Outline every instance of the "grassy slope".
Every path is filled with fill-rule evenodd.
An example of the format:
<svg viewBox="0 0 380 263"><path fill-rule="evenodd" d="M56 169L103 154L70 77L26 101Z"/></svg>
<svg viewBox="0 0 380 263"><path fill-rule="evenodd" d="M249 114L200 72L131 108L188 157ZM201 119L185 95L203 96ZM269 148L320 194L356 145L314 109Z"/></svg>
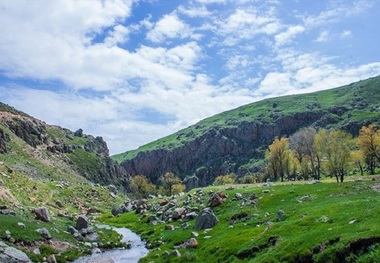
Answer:
<svg viewBox="0 0 380 263"><path fill-rule="evenodd" d="M58 212L62 211L72 216L82 213L82 209L95 208L102 212L108 211L113 202L121 202L122 198L115 199L111 197L108 189L101 187L95 187L87 184L72 182L68 182L36 180L17 171L9 173L4 165L0 165L0 205L5 205L10 209L16 212L16 216L8 215L0 215L0 238L5 239L5 230L11 231L11 236L16 239L17 243L24 242L23 250L32 258L34 262L41 262L43 257L53 253L58 255L58 252L44 242L40 235L35 230L46 226L55 241L62 242L68 242L76 247L71 249L56 256L58 262L66 262L79 256L90 252L90 248L83 246L83 243L79 242L66 232L68 225L75 226L75 221L67 218L58 216ZM47 207L51 217L51 222L43 222L35 219L35 216L31 213L32 209L41 206ZM117 241L119 237L110 231L102 230L102 242ZM39 248L43 251L41 255L33 255L28 248ZM20 228L16 223L21 222L27 225L25 229ZM56 205L56 201L60 201L63 205L62 209Z"/></svg>
<svg viewBox="0 0 380 263"><path fill-rule="evenodd" d="M293 114L306 111L325 111L337 105L351 109L351 111L338 118L340 120L336 125L343 125L351 121L362 121L374 116L378 116L378 110L380 107L380 94L379 90L380 82L380 76L333 89L307 94L287 96L268 99L243 106L236 109L224 112L203 120L196 124L178 132L150 143L142 146L135 150L130 151L112 156L112 158L119 162L127 159L131 159L140 152L153 150L162 148L167 149L183 145L188 141L193 139L203 134L214 127L226 127L237 126L240 122L247 121L253 121L270 124L274 118ZM359 103L364 102L370 105L364 109L356 109L352 104L353 100ZM331 114L333 119L339 117ZM272 105L276 105L275 109Z"/></svg>
<svg viewBox="0 0 380 263"><path fill-rule="evenodd" d="M35 230L46 226L55 241L60 242L68 242L76 246L56 257L59 262L66 262L82 254L90 253L90 249L79 242L66 232L68 225L75 226L75 221L58 215L59 210L71 216L75 216L90 208L95 208L101 212L106 212L116 202L121 202L124 197L113 198L107 188L99 186L93 186L88 180L81 176L84 172L95 173L103 159L94 153L85 152L82 148L87 143L87 138L73 136L71 131L55 126L47 126L47 135L69 145L75 144L79 146L74 152L66 155L60 154L54 154L46 150L46 145L41 145L34 148L18 137L1 121L0 127L11 139L7 143L8 153L0 155L0 205L5 205L17 214L13 216L0 214L0 238L5 239L5 230L10 231L12 237L16 239L16 243L22 243L26 246L20 246L35 262L42 262L42 257L59 253L44 242L40 235ZM48 223L37 220L31 211L35 208L43 206L47 207L52 220ZM100 235L104 244L111 240L116 245L118 238L113 231L101 230ZM8 112L30 118L31 117L4 104L0 103L0 111ZM33 255L29 250L40 247L42 255ZM27 227L23 230L17 225L18 221L24 223ZM57 207L56 200L63 204L63 208ZM11 167L12 173L7 169Z"/></svg>
<svg viewBox="0 0 380 263"><path fill-rule="evenodd" d="M234 190L225 191L229 196L226 202L213 210L220 221L208 234L200 230L198 239L198 248L185 250L180 248L181 258L165 257L161 254L166 250L171 252L175 246L191 238L192 227L184 230L180 226L183 222L173 223L180 228L173 231L165 229L165 225L154 226L147 224L147 217L139 217L132 213L124 214L119 217L104 216L103 220L108 223L127 226L138 232L151 243L161 249L153 251L140 262L295 262L376 262L380 256L380 227L378 223L380 212L380 193L371 189L374 184L379 185L379 181L364 181L366 182L326 183L312 185L306 184L295 184L277 185L267 188L271 193L264 193L262 187L251 185L247 187ZM242 201L232 200L236 192L240 193L247 197L254 193L260 199L257 206L241 205ZM377 244L370 244L364 248L355 250L354 245L348 246L358 240L377 237ZM231 227L230 219L243 213L250 214L250 219L239 221ZM277 220L277 212L282 209L285 213L284 220ZM275 246L268 243L270 239L277 239ZM194 226L194 220L189 223ZM205 239L206 235L212 238ZM164 244L159 245L162 240Z"/></svg>

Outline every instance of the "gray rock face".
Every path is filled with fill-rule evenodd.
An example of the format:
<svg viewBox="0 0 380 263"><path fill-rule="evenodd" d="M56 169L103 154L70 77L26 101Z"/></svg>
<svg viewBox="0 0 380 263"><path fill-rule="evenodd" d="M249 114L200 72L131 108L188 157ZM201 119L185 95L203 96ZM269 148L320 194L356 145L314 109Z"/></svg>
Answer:
<svg viewBox="0 0 380 263"><path fill-rule="evenodd" d="M11 247L7 246L4 242L0 241L0 262L15 263L32 263L32 262L25 253L13 247Z"/></svg>
<svg viewBox="0 0 380 263"><path fill-rule="evenodd" d="M213 227L219 222L217 218L213 212L211 208L206 208L201 211L196 219L196 222L194 228L195 230L199 230L211 228Z"/></svg>
<svg viewBox="0 0 380 263"><path fill-rule="evenodd" d="M36 216L36 218L45 222L50 222L50 216L48 211L47 208L43 207L38 208L34 209L34 211L33 211Z"/></svg>

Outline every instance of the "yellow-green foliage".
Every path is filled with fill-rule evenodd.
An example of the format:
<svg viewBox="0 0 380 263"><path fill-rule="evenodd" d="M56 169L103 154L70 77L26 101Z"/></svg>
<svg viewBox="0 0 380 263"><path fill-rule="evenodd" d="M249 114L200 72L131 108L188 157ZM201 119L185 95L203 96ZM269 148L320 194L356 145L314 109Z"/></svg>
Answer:
<svg viewBox="0 0 380 263"><path fill-rule="evenodd" d="M232 175L221 175L217 177L216 177L213 184L216 185L221 185L232 184L234 183L234 179Z"/></svg>

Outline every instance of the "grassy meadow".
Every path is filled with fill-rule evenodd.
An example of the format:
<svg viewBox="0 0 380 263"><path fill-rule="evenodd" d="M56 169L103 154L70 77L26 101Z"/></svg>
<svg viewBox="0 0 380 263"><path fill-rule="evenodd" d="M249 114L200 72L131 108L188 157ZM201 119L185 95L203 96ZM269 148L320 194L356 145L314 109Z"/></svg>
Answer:
<svg viewBox="0 0 380 263"><path fill-rule="evenodd" d="M193 236L195 220L188 221L191 226L185 230L181 225L185 222L180 220L172 223L177 229L168 231L165 224L155 226L147 222L149 214L137 215L133 212L114 217L109 213L102 216L101 221L111 225L128 227L140 234L152 246L151 253L140 262L327 262L379 262L380 256L380 226L379 222L380 210L380 177L369 177L363 181L359 180L337 184L328 180L318 184L308 184L308 182L276 184L265 188L260 185L235 185L233 190L225 190L227 186L211 187L203 189L207 193L222 191L228 194L227 201L212 209L220 222L212 229L198 231L198 247L190 249L179 249L182 257L167 256L163 255L165 251L172 252L175 246L181 244ZM253 194L257 195L257 205L248 204L242 200L234 199L236 192L248 199ZM208 194L201 203L193 204L200 210L208 205ZM178 203L184 202L188 194L195 194L198 189L195 189L181 197L177 197ZM279 216L279 210L283 210L283 215Z"/></svg>

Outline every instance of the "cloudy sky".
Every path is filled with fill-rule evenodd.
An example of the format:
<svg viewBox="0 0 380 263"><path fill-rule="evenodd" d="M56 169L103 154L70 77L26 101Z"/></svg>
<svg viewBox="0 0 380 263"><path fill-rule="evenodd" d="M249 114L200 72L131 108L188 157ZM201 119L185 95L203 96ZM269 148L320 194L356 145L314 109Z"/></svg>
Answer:
<svg viewBox="0 0 380 263"><path fill-rule="evenodd" d="M316 91L343 85L380 74L380 0L132 0L52 0L1 0L0 8L0 100L50 124L60 125L74 131L81 127L86 134L104 137L112 154L130 150L193 124L202 119L227 110L268 97Z"/></svg>

